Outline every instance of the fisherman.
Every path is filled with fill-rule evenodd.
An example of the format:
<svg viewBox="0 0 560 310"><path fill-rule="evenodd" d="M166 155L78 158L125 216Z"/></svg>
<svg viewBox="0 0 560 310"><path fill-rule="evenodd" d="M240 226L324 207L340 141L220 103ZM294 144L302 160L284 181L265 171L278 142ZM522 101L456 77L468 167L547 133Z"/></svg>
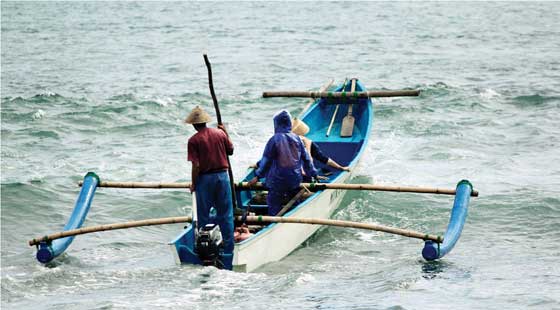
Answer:
<svg viewBox="0 0 560 310"><path fill-rule="evenodd" d="M292 132L298 135L301 139L304 145L306 150L310 155L314 159L324 164L334 168L338 170L346 171L350 171L350 168L347 166L341 166L335 161L324 154L317 144L310 139L305 136L310 130L306 123L301 120L295 117L292 121ZM305 175L304 177L304 181L309 181Z"/></svg>
<svg viewBox="0 0 560 310"><path fill-rule="evenodd" d="M233 234L234 230L232 197L228 171L228 161L227 156L233 154L233 145L224 126L218 124L218 129L205 126L211 119L209 115L197 105L185 120L185 123L193 125L197 133L188 140L188 159L192 164L191 193L196 191L197 215L199 227L203 227L210 222L210 213L212 206L216 211L216 224L219 225L224 243L224 253L232 253L234 246Z"/></svg>
<svg viewBox="0 0 560 310"><path fill-rule="evenodd" d="M261 178L266 177L266 185L269 189L267 198L268 214L272 216L276 215L282 208L282 202L287 200L294 196L299 190L299 186L302 181L302 167L305 174L313 178L317 177L317 172L309 155L306 151L302 141L297 135L291 132L292 125L290 113L283 110L274 115L274 124L275 134L271 137L267 143L258 167L255 171L255 176L248 184L253 185Z"/></svg>

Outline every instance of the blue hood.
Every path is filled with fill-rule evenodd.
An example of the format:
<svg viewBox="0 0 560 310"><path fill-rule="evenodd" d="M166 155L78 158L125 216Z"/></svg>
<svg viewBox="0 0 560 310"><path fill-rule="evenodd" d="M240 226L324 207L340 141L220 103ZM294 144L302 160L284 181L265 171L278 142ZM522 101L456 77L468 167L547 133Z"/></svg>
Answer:
<svg viewBox="0 0 560 310"><path fill-rule="evenodd" d="M258 168L255 173L259 178L266 177L265 183L269 190L278 191L292 190L298 187L302 180L302 167L307 176L314 177L318 174L308 153L302 141L297 135L291 132L292 125L290 112L283 110L274 115L274 121L275 133L269 140L266 145L261 160L259 161Z"/></svg>
<svg viewBox="0 0 560 310"><path fill-rule="evenodd" d="M291 132L292 127L291 116L289 112L285 110L282 110L275 115L273 119L274 121L274 125L275 133L287 133Z"/></svg>

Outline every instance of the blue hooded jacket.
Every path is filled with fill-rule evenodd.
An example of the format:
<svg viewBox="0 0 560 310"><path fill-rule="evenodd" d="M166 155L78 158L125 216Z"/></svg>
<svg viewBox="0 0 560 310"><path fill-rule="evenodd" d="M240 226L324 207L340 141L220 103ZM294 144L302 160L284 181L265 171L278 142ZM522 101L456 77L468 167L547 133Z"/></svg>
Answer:
<svg viewBox="0 0 560 310"><path fill-rule="evenodd" d="M258 165L258 169L254 172L259 178L266 177L266 185L270 190L279 191L285 191L292 190L298 187L302 180L302 166L306 175L312 177L317 177L317 172L309 155L306 151L303 143L297 135L291 132L291 116L287 111L282 110L274 116L274 125L275 133L268 141L261 159Z"/></svg>

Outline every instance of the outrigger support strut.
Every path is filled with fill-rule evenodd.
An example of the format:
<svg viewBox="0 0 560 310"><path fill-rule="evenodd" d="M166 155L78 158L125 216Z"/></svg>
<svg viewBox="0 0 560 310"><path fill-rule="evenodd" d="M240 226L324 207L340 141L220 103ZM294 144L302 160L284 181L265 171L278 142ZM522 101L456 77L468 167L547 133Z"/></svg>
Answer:
<svg viewBox="0 0 560 310"><path fill-rule="evenodd" d="M422 256L429 261L435 260L441 258L452 250L461 235L463 227L467 217L469 201L473 190L472 185L468 180L462 180L457 185L453 208L452 209L449 223L446 231L444 235L444 239L443 243L439 244L429 240L425 241L424 247L422 251Z"/></svg>

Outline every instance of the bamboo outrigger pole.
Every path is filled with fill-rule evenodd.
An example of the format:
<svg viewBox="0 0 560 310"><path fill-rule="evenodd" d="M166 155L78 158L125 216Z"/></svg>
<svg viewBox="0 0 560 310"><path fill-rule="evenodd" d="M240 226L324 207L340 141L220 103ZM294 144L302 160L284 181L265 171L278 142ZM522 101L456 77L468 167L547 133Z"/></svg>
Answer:
<svg viewBox="0 0 560 310"><path fill-rule="evenodd" d="M347 221L326 219L308 218L274 217L276 216L246 216L246 223L288 223L301 224L322 225L362 229L378 231L394 234L417 239L428 240L438 243L443 242L443 237L434 235L426 234L420 232L369 223L363 223ZM138 227L160 225L192 222L192 217L187 216L181 217L172 217L143 220L86 227L77 229L60 232L33 239L27 243L31 246L36 245L42 242L46 242L67 237L97 232L124 229ZM242 216L238 216L234 219L241 222Z"/></svg>
<svg viewBox="0 0 560 310"><path fill-rule="evenodd" d="M80 228L56 233L42 237L33 239L28 242L30 246L36 245L43 241L48 242L54 240L72 236L104 231L116 230L123 229L147 226L192 222L192 216L184 216L182 217L174 217L151 219L127 222L101 225Z"/></svg>
<svg viewBox="0 0 560 310"><path fill-rule="evenodd" d="M401 186L397 186L370 184L356 184L334 183L301 183L299 188L306 188L310 191L317 191L329 189L352 190L366 190L379 191L402 192L433 194L456 195L456 189L450 189L423 187ZM111 182L103 181L98 184L98 187L125 188L163 189L169 189L188 188L191 183L187 182L164 183L152 182ZM240 182L235 184L236 189L267 190L267 188L260 182L252 186L249 185L248 182ZM470 195L477 198L479 194L478 191L473 190ZM80 187L83 182L79 182Z"/></svg>
<svg viewBox="0 0 560 310"><path fill-rule="evenodd" d="M314 98L310 98L306 106L304 108L300 113L298 117L299 118L301 118L303 115L315 101L315 99ZM330 78L319 90L321 92L325 91L334 83L334 79Z"/></svg>
<svg viewBox="0 0 560 310"><path fill-rule="evenodd" d="M399 235L412 238L434 241L434 242L439 243L443 242L443 237L441 236L426 234L415 231L391 227L370 223L364 223L348 221L327 219L307 218L277 217L271 216L247 216L247 222L252 223L258 223L262 222L269 223L287 223L306 224L321 225L354 228L378 231Z"/></svg>
<svg viewBox="0 0 560 310"><path fill-rule="evenodd" d="M335 183L301 183L299 188L306 188L311 191L318 191L328 189L353 190L366 190L379 191L402 192L436 194L455 195L457 190L453 189L433 188L425 187L399 186L395 186L370 184L357 184ZM243 188L258 189L265 189L264 185L261 182L252 187L246 182L242 182L236 186ZM478 191L473 190L470 196L478 197Z"/></svg>
<svg viewBox="0 0 560 310"><path fill-rule="evenodd" d="M262 96L265 98L272 97L293 97L316 98L358 98L381 97L389 97L412 96L419 96L420 92L419 90L388 90L386 91L373 91L351 92L343 92L299 91L271 91L263 92Z"/></svg>

